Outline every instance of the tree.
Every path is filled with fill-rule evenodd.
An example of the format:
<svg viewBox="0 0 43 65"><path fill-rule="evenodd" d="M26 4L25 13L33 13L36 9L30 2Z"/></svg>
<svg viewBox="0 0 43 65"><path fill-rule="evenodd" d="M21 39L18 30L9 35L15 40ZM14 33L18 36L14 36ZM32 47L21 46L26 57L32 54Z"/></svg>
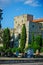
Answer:
<svg viewBox="0 0 43 65"><path fill-rule="evenodd" d="M35 53L38 48L39 51L40 47L40 45L36 42L38 41L34 41L33 45L32 46L32 47L34 51Z"/></svg>
<svg viewBox="0 0 43 65"><path fill-rule="evenodd" d="M5 49L9 48L10 46L10 32L8 28L6 28L3 33L3 45Z"/></svg>
<svg viewBox="0 0 43 65"><path fill-rule="evenodd" d="M40 50L40 52L43 52L43 46Z"/></svg>
<svg viewBox="0 0 43 65"><path fill-rule="evenodd" d="M34 35L34 33L32 33L32 37L31 46L33 46L35 38Z"/></svg>
<svg viewBox="0 0 43 65"><path fill-rule="evenodd" d="M21 51L22 53L25 47L26 41L26 28L24 23L23 25L21 35L20 45Z"/></svg>
<svg viewBox="0 0 43 65"><path fill-rule="evenodd" d="M17 48L13 47L12 50L12 52L16 52L17 50Z"/></svg>
<svg viewBox="0 0 43 65"><path fill-rule="evenodd" d="M43 38L42 40L42 48L43 46Z"/></svg>
<svg viewBox="0 0 43 65"><path fill-rule="evenodd" d="M37 35L35 39L40 46L41 48L42 44L42 37L43 36L39 35L38 36Z"/></svg>
<svg viewBox="0 0 43 65"><path fill-rule="evenodd" d="M43 36L39 35L35 37L34 36L33 34L32 40L32 44L31 45L35 52L37 49L40 51L42 44L42 37Z"/></svg>

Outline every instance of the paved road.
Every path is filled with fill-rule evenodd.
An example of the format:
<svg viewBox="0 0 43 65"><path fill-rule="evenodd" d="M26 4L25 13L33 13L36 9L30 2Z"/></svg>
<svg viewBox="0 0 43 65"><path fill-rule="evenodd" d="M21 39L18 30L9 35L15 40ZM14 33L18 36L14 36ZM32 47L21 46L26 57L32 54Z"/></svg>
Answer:
<svg viewBox="0 0 43 65"><path fill-rule="evenodd" d="M19 63L17 64L0 64L1 65L43 65L43 63Z"/></svg>
<svg viewBox="0 0 43 65"><path fill-rule="evenodd" d="M43 65L43 58L38 59L40 58L0 58L0 65Z"/></svg>
<svg viewBox="0 0 43 65"><path fill-rule="evenodd" d="M5 57L0 57L0 60L43 60L43 58L17 58Z"/></svg>
<svg viewBox="0 0 43 65"><path fill-rule="evenodd" d="M43 58L38 59L40 58L1 58L0 56L0 64L18 64L25 63L23 64L28 63L40 63L38 62L43 63Z"/></svg>

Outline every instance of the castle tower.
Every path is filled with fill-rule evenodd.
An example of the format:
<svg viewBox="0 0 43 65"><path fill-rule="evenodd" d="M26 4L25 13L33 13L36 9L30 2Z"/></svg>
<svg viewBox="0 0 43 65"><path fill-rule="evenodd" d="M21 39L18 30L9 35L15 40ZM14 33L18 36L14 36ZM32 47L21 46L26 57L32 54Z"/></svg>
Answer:
<svg viewBox="0 0 43 65"><path fill-rule="evenodd" d="M29 36L29 21L30 23L33 19L33 16L32 15L24 14L25 15L17 16L14 18L14 26L15 32L14 32L16 36L20 35L21 34L21 30L24 23L26 27L27 38L26 39L26 48L28 46ZM20 45L19 44L19 46L20 46Z"/></svg>

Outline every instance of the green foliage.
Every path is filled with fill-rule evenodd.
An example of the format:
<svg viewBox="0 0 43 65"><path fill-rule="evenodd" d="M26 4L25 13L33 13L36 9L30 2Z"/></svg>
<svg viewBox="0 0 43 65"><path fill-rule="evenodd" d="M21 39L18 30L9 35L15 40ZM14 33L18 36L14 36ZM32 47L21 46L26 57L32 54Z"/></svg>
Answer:
<svg viewBox="0 0 43 65"><path fill-rule="evenodd" d="M27 49L27 50L33 47L31 45L30 43L26 49Z"/></svg>
<svg viewBox="0 0 43 65"><path fill-rule="evenodd" d="M32 40L31 45L34 50L34 53L37 49L40 50L41 49L42 43L42 36L41 35L35 36L34 37L34 33L32 36Z"/></svg>
<svg viewBox="0 0 43 65"><path fill-rule="evenodd" d="M2 51L2 49L4 48L0 47L0 51Z"/></svg>
<svg viewBox="0 0 43 65"><path fill-rule="evenodd" d="M5 49L9 48L10 46L10 32L8 28L6 28L3 33L3 45Z"/></svg>
<svg viewBox="0 0 43 65"><path fill-rule="evenodd" d="M12 48L12 51L13 53L17 51L20 53L21 53L21 48L14 48L16 47Z"/></svg>
<svg viewBox="0 0 43 65"><path fill-rule="evenodd" d="M26 53L28 49L32 48L31 44L29 44L28 47L27 46L24 50Z"/></svg>
<svg viewBox="0 0 43 65"><path fill-rule="evenodd" d="M38 48L39 51L40 47L40 46L35 40L32 46L32 47L34 51L35 53Z"/></svg>
<svg viewBox="0 0 43 65"><path fill-rule="evenodd" d="M35 39L37 43L41 46L42 46L42 37L43 36L39 35L38 36L37 35Z"/></svg>
<svg viewBox="0 0 43 65"><path fill-rule="evenodd" d="M28 47L28 49L32 48L31 44L29 44Z"/></svg>
<svg viewBox="0 0 43 65"><path fill-rule="evenodd" d="M22 53L24 48L25 48L26 40L26 28L24 23L23 25L21 35L20 45L21 51Z"/></svg>
<svg viewBox="0 0 43 65"><path fill-rule="evenodd" d="M4 47L0 47L0 52L5 52L5 48Z"/></svg>
<svg viewBox="0 0 43 65"><path fill-rule="evenodd" d="M23 47L22 49L21 47L19 50L20 53L24 51Z"/></svg>
<svg viewBox="0 0 43 65"><path fill-rule="evenodd" d="M6 54L8 52L12 52L11 49L12 48L9 48L5 50Z"/></svg>
<svg viewBox="0 0 43 65"><path fill-rule="evenodd" d="M21 53L21 48L19 48L21 47L17 48L16 52L17 51Z"/></svg>
<svg viewBox="0 0 43 65"><path fill-rule="evenodd" d="M43 52L43 46L40 50L40 52Z"/></svg>
<svg viewBox="0 0 43 65"><path fill-rule="evenodd" d="M42 40L42 48L43 46L43 38Z"/></svg>
<svg viewBox="0 0 43 65"><path fill-rule="evenodd" d="M14 47L13 49L12 47L12 52L16 52L17 50L18 49Z"/></svg>

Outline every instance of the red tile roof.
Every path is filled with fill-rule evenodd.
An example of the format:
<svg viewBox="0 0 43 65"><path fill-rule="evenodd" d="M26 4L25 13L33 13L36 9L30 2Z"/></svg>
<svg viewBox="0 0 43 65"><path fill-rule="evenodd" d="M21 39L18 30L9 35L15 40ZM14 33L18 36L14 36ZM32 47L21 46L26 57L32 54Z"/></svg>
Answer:
<svg viewBox="0 0 43 65"><path fill-rule="evenodd" d="M39 18L41 19L36 19L31 22L43 22L43 18Z"/></svg>

